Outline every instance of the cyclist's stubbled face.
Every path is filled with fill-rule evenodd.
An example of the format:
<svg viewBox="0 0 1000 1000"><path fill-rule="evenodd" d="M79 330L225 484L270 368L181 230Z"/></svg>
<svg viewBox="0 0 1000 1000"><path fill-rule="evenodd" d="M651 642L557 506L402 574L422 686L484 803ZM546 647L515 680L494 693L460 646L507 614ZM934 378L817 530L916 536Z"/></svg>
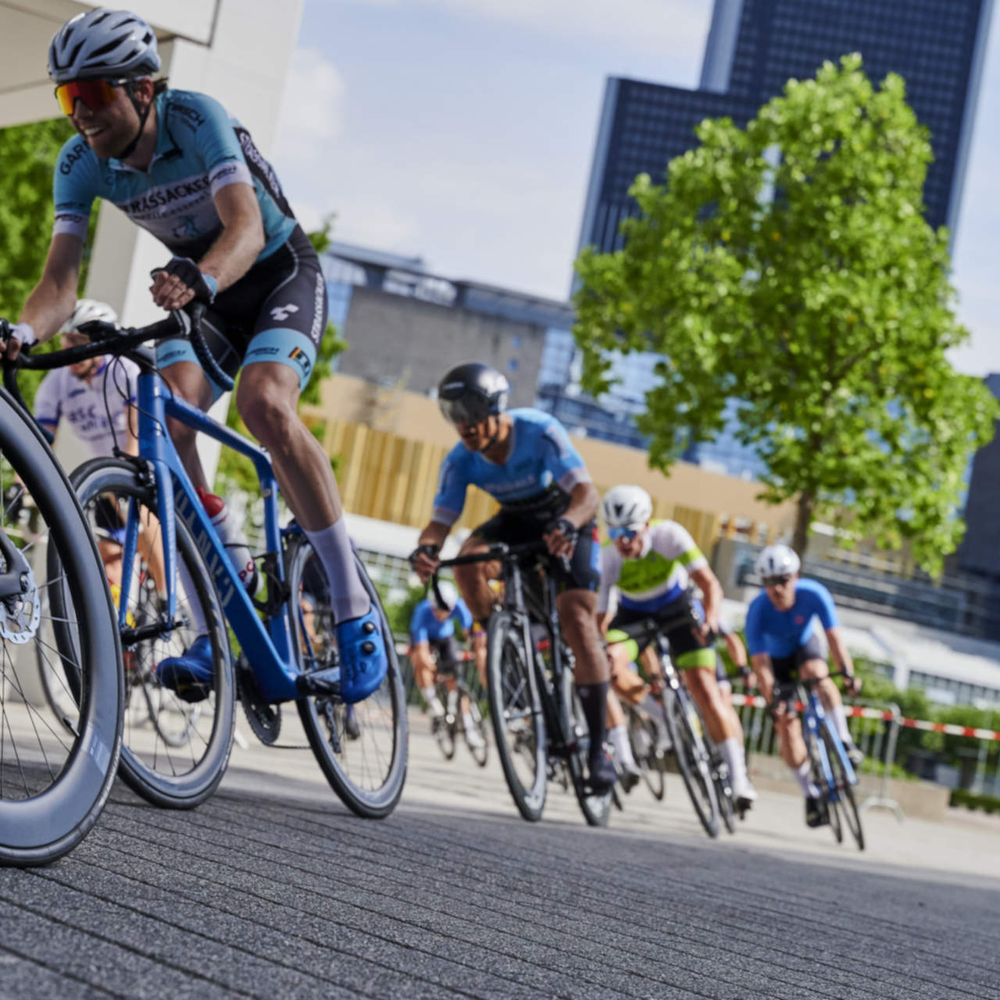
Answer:
<svg viewBox="0 0 1000 1000"><path fill-rule="evenodd" d="M622 538L615 540L615 545L620 555L625 558L634 559L639 558L641 554L645 538L648 531L648 525L645 525L637 531L635 535L630 539Z"/></svg>
<svg viewBox="0 0 1000 1000"><path fill-rule="evenodd" d="M139 126L139 116L123 87L115 86L115 100L103 108L92 110L80 99L76 100L73 114L69 116L72 123L98 157L104 159L114 157L116 153L124 149L135 136Z"/></svg>
<svg viewBox="0 0 1000 1000"><path fill-rule="evenodd" d="M788 577L787 582L774 583L765 587L768 598L778 611L789 611L795 602L795 583L798 578L798 573Z"/></svg>
<svg viewBox="0 0 1000 1000"><path fill-rule="evenodd" d="M458 422L454 425L464 445L471 451L481 451L488 446L490 442L500 434L501 426L501 416L487 416L483 421L475 423Z"/></svg>
<svg viewBox="0 0 1000 1000"><path fill-rule="evenodd" d="M444 622L451 615L451 611L446 609L432 608L434 616L439 622Z"/></svg>
<svg viewBox="0 0 1000 1000"><path fill-rule="evenodd" d="M99 357L87 359L68 366L73 376L79 379L87 379L96 372L103 360ZM89 338L79 333L73 332L61 335L61 346L65 348L84 345L89 343Z"/></svg>

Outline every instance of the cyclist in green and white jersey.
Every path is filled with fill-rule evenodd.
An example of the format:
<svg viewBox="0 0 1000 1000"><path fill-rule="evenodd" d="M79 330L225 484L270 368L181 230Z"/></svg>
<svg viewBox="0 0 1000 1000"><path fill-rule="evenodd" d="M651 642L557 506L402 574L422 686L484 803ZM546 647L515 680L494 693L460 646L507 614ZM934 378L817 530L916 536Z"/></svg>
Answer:
<svg viewBox="0 0 1000 1000"><path fill-rule="evenodd" d="M716 657L712 638L718 630L723 589L690 534L676 522L651 520L652 502L647 492L639 486L624 485L613 488L604 498L602 508L611 543L602 549L601 580L597 603L598 623L606 635L613 672L619 673L646 651L617 629L652 617L667 622L690 613L702 624L673 627L665 632L673 661L702 713L709 734L718 746L728 766L735 796L747 809L757 797L746 771L742 729L734 712L725 705L716 678ZM617 613L610 619L609 601L612 588L617 586L620 596ZM699 587L703 595L703 605L688 593L689 580Z"/></svg>

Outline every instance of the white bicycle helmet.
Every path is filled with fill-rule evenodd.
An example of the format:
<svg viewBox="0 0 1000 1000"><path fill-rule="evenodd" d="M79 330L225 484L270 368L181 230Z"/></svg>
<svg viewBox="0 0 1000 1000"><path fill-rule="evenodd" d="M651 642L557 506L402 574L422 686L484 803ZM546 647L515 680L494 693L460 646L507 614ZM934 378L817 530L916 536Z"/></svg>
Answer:
<svg viewBox="0 0 1000 1000"><path fill-rule="evenodd" d="M456 587L448 581L441 580L436 583L436 593L434 587L432 587L430 596L433 607L440 611L453 611L458 601L459 597Z"/></svg>
<svg viewBox="0 0 1000 1000"><path fill-rule="evenodd" d="M77 303L73 313L59 331L61 333L70 333L77 332L82 324L93 321L101 321L113 324L117 323L118 317L114 309L105 303L96 300L86 299L80 299Z"/></svg>
<svg viewBox="0 0 1000 1000"><path fill-rule="evenodd" d="M607 528L627 528L638 529L644 527L651 518L653 510L652 500L649 495L643 488L633 485L619 485L608 491L603 500L602 511Z"/></svg>
<svg viewBox="0 0 1000 1000"><path fill-rule="evenodd" d="M763 548L756 561L755 568L757 575L763 579L772 577L789 576L796 574L799 570L801 565L799 557L789 546L780 543Z"/></svg>
<svg viewBox="0 0 1000 1000"><path fill-rule="evenodd" d="M48 74L57 85L86 78L118 79L149 76L159 71L161 66L155 33L145 20L128 11L97 8L76 15L64 24L54 36L50 44L48 56Z"/></svg>

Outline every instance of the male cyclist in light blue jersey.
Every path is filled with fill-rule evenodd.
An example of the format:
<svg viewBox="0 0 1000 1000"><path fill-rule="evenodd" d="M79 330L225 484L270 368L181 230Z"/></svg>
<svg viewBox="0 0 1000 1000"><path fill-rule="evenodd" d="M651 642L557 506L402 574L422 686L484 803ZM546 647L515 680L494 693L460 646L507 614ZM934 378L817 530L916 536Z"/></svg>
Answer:
<svg viewBox="0 0 1000 1000"><path fill-rule="evenodd" d="M855 678L852 658L843 641L835 608L829 591L819 582L799 578L800 560L795 551L782 543L765 548L758 557L756 569L765 589L749 604L745 626L745 634L752 665L764 697L770 704L775 698L775 686L788 685L796 672L799 677L821 679L817 689L821 702L833 721L852 763L859 765L864 757L851 738L840 692L829 675L825 648L815 627L817 619L825 632L833 658L845 675L845 688L857 695L862 684ZM811 779L810 764L799 720L788 715L783 704L774 709L781 756L796 777L805 798L807 825L818 826L827 821L820 803L820 792Z"/></svg>
<svg viewBox="0 0 1000 1000"><path fill-rule="evenodd" d="M43 275L26 302L12 339L24 344L50 339L73 311L89 217L96 197L109 201L162 242L172 256L155 274L151 289L154 304L172 312L198 300L209 305L205 336L220 365L231 374L243 367L236 403L246 426L269 452L283 495L312 544L330 581L341 664L341 693L347 702L359 700L378 687L388 667L376 613L357 572L329 459L295 412L298 398L309 377L326 324L326 288L317 255L292 214L273 171L256 148L248 132L214 100L204 94L166 89L165 81L151 79L161 66L155 34L145 21L130 12L98 8L75 15L53 36L47 63L59 103L79 134L64 145L54 173L55 227ZM221 391L205 374L187 341L171 340L158 346L158 362L175 394L205 411ZM204 632L183 656L159 665L161 680L192 701L205 696L213 675L205 622L191 624ZM173 422L170 431L194 485L207 493L210 489L197 454L194 430ZM20 347L12 343L7 349L12 358Z"/></svg>
<svg viewBox="0 0 1000 1000"><path fill-rule="evenodd" d="M490 543L500 541L513 545L544 539L550 555L564 559L550 567L560 589L557 605L561 630L575 657L575 680L590 734L589 774L595 792L609 788L616 780L614 765L604 749L606 708L610 671L594 615L599 572L599 551L595 518L600 499L583 462L559 421L541 411L524 407L507 412L509 385L503 374L482 363L459 364L443 377L437 393L444 418L454 425L462 440L442 461L432 520L424 529L411 559L417 573L425 582L437 567L440 548L463 509L468 485L476 485L491 494L501 505L499 513L476 529L459 550L464 555L486 551ZM501 573L497 562L455 567L456 582L476 619L486 622L495 600L488 581Z"/></svg>
<svg viewBox="0 0 1000 1000"><path fill-rule="evenodd" d="M441 676L449 692L449 698L456 698L456 678L460 664L458 644L455 635L455 625L459 624L467 637L472 635L473 617L468 607L459 595L454 585L447 581L439 581L428 597L417 604L412 614L410 623L411 659L414 670L414 682L423 695L435 725L446 715L446 709L437 694L435 679ZM463 695L459 707L466 739L470 747L477 748L485 745L473 718L467 696ZM477 654L477 661L485 658L485 648L481 657ZM485 683L481 670L480 682Z"/></svg>

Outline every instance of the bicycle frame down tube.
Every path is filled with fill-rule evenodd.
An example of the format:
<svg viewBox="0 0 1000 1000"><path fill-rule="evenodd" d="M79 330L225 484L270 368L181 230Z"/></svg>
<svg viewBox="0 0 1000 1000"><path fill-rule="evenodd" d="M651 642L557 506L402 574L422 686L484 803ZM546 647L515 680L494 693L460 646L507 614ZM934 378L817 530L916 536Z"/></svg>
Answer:
<svg viewBox="0 0 1000 1000"><path fill-rule="evenodd" d="M825 742L822 738L821 729L827 722L822 704L814 691L810 689L806 693L806 698L802 700L805 709L802 714L802 720L803 726L810 737L815 737L816 746L823 772L823 777L828 789L835 801L840 799L828 754Z"/></svg>
<svg viewBox="0 0 1000 1000"><path fill-rule="evenodd" d="M298 698L289 624L285 612L272 616L265 629L174 448L166 436L166 420L168 416L251 458L260 481L265 504L265 536L268 550L281 554L281 541L278 520L277 485L267 453L169 392L158 375L144 371L138 378L139 452L152 465L157 487L158 509L164 540L164 568L169 585L168 612L172 619L176 613L175 571L177 554L174 516L185 520L215 582L223 611L246 654L251 657L255 674L266 701L275 702ZM285 570L279 558L277 570L281 579ZM131 510L126 540L133 529ZM123 572L131 572L131 565L124 565Z"/></svg>

